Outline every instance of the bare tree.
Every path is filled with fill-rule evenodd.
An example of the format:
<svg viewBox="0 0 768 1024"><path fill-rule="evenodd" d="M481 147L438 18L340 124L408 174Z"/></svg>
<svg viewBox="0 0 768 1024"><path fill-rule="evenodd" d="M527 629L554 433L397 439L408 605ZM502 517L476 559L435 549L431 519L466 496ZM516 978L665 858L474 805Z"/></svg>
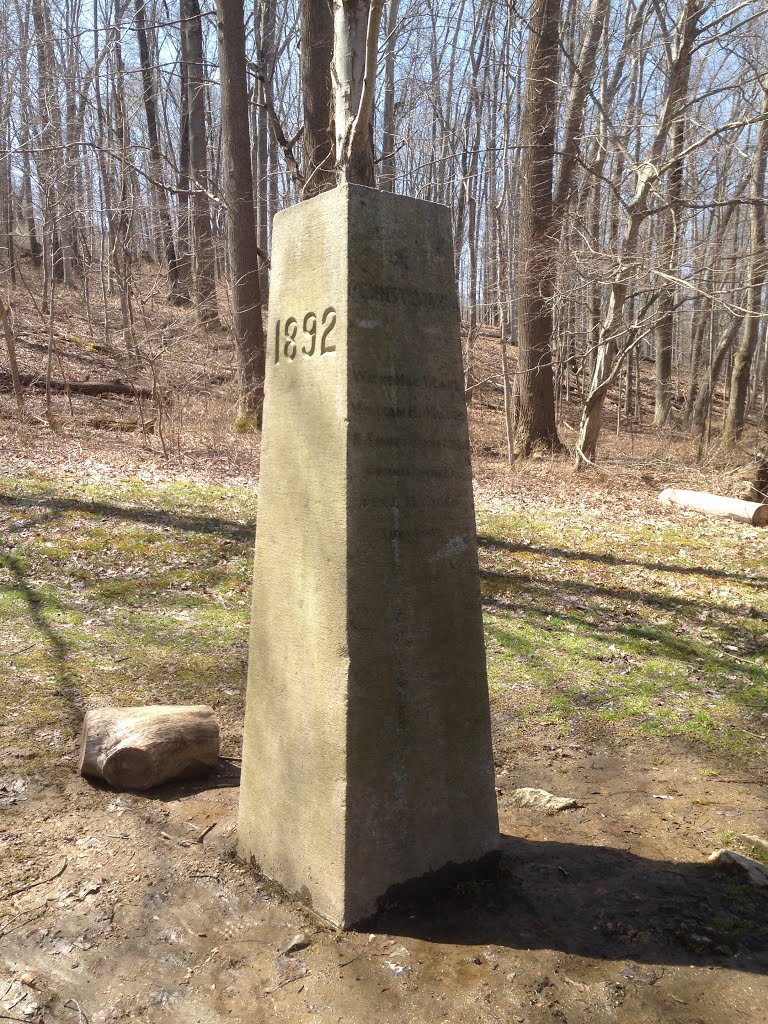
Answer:
<svg viewBox="0 0 768 1024"><path fill-rule="evenodd" d="M253 200L253 185L250 162L243 158L249 148L249 128L243 0L216 0L220 72L221 106L224 158L224 189L226 201L228 242L232 283L233 324L238 360L240 388L239 423L241 429L253 422L260 426L265 364L265 347L261 310L256 233Z"/></svg>
<svg viewBox="0 0 768 1024"><path fill-rule="evenodd" d="M620 364L614 365L620 339L625 338L624 310L640 238L640 229L644 219L651 187L657 181L672 123L680 116L686 99L691 60L702 9L700 0L685 0L675 37L669 42L666 91L648 157L634 167L635 183L634 194L627 207L621 231L617 264L611 280L607 312L601 328L590 388L582 413L577 450L577 467L595 460L602 421L602 412L608 390L617 375Z"/></svg>
<svg viewBox="0 0 768 1024"><path fill-rule="evenodd" d="M308 198L333 186L336 180L334 166L334 139L331 104L331 63L333 52L333 14L328 0L305 0L301 4L301 84L304 118L302 138L303 143L305 184L304 195Z"/></svg>
<svg viewBox="0 0 768 1024"><path fill-rule="evenodd" d="M557 451L561 446L555 421L554 385L551 347L556 248L556 230L553 218L553 178L559 60L560 0L534 0L530 17L525 97L522 118L519 211L516 274L519 392L516 443L518 453L526 455L537 449Z"/></svg>
<svg viewBox="0 0 768 1024"><path fill-rule="evenodd" d="M334 22L334 45L331 69L334 100L335 157L338 181L373 186L375 182L371 117L373 109L378 52L378 35L384 0L333 0Z"/></svg>
<svg viewBox="0 0 768 1024"><path fill-rule="evenodd" d="M210 211L205 105L206 81L201 12L198 0L183 0L182 51L187 70L188 131L189 135L189 166L191 178L191 215L195 245L195 295L200 321L208 327L215 328L219 326L215 274L215 259Z"/></svg>
<svg viewBox="0 0 768 1024"><path fill-rule="evenodd" d="M724 434L725 444L733 444L742 434L747 414L747 401L751 368L758 346L763 292L768 274L768 255L766 251L766 222L765 205L766 165L768 161L768 75L763 81L763 93L753 163L751 183L749 271L743 337L734 357L730 395Z"/></svg>
<svg viewBox="0 0 768 1024"><path fill-rule="evenodd" d="M189 296L180 274L173 236L173 229L164 179L163 163L157 126L157 105L155 79L150 60L146 29L145 14L146 0L135 0L136 28L142 73L143 95L149 141L149 159L152 176L151 185L160 222L163 246L168 270L169 288L169 296L172 302L183 303L189 300Z"/></svg>

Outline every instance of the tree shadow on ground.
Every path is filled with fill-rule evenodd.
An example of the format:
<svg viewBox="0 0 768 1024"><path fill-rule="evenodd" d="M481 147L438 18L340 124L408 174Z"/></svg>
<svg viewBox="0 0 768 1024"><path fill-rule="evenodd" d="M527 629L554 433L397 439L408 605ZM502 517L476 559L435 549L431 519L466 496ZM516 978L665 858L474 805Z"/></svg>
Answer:
<svg viewBox="0 0 768 1024"><path fill-rule="evenodd" d="M637 560L610 554L571 550L547 545L542 546L518 542L511 542L502 538L485 535L478 535L478 547L491 549L498 548L511 553L527 553L579 561L591 562L613 567L632 566L653 571L667 572L678 575L704 576L714 579L731 580L758 585L768 586L768 577L727 571L706 566L684 566L654 561Z"/></svg>
<svg viewBox="0 0 768 1024"><path fill-rule="evenodd" d="M480 569L483 609L496 617L497 634L509 651L538 673L539 682L547 686L557 685L576 664L594 671L597 657L603 664L599 671L606 680L621 681L617 668L608 662L605 645L612 642L628 659L663 658L682 667L688 672L683 685L686 690L719 690L750 714L768 711L768 698L760 680L765 678L765 667L759 660L747 661L746 657L768 653L763 634L756 630L745 632L745 610L702 598L698 599L627 587L584 583L573 579L551 579L533 573ZM751 607L747 618L768 623L768 612ZM701 630L701 614L707 615L708 635ZM636 685L636 676L625 680L627 686ZM530 632L516 628L521 622ZM507 629L506 640L498 631ZM579 650L573 647L578 636Z"/></svg>
<svg viewBox="0 0 768 1024"><path fill-rule="evenodd" d="M65 641L52 625L45 613L46 601L28 581L20 560L11 554L0 554L0 567L7 569L11 577L11 589L17 593L24 603L35 627L49 647L52 658L62 676L66 675L66 666L68 654L68 646Z"/></svg>
<svg viewBox="0 0 768 1024"><path fill-rule="evenodd" d="M79 688L75 685L74 676L70 662L70 648L63 636L53 625L48 613L52 610L50 598L43 597L27 578L21 561L11 553L0 554L0 568L6 568L11 578L10 587L24 603L32 623L48 651L57 688L51 696L63 699L62 707L67 724L74 729L81 719L83 702ZM17 651L10 654L11 659L37 645L33 643L24 645Z"/></svg>
<svg viewBox="0 0 768 1024"><path fill-rule="evenodd" d="M600 960L626 960L641 964L719 966L754 973L768 973L768 890L758 890L708 864L657 861L615 848L548 841L531 841L502 834L500 870L496 879L461 882L428 898L395 906L380 913L373 924L377 931L434 942L474 946L493 945L516 949L547 949Z"/></svg>
<svg viewBox="0 0 768 1024"><path fill-rule="evenodd" d="M253 524L240 522L219 517L177 513L164 510L120 505L105 502L47 497L22 498L0 493L0 506L19 509L48 509L47 522L67 512L118 519L150 525L158 525L186 531L217 535L236 541L253 541L255 528ZM42 520L38 520L34 525L42 525Z"/></svg>
<svg viewBox="0 0 768 1024"><path fill-rule="evenodd" d="M482 580L497 584L505 584L528 588L555 590L561 595L581 596L589 598L600 597L629 604L645 604L655 609L666 611L683 610L694 613L704 610L742 618L744 613L741 609L705 600L695 600L679 596L674 596L622 587L613 587L573 580L556 579L551 582L544 583L535 575L526 573L481 569ZM752 613L753 618L768 620L768 614L755 608Z"/></svg>
<svg viewBox="0 0 768 1024"><path fill-rule="evenodd" d="M251 543L254 531L254 525L213 516L174 513L159 509L126 506L98 501L86 501L45 496L21 497L0 492L0 513L20 512L19 521L4 524L6 543L14 544L17 538L44 536L46 529L58 525L67 513L84 516L150 525L220 537L238 544ZM20 639L17 654L23 654L33 647L44 648L49 668L57 685L50 697L58 699L65 722L73 731L79 727L83 711L83 700L70 645L62 631L56 628L55 619L68 605L69 589L75 577L65 572L66 584L59 579L55 587L40 587L40 580L31 578L24 554L18 554L12 549L0 555L0 568L5 568L10 578L1 587L18 596L40 641L25 644ZM113 604L122 587L136 592L138 597L158 584L156 578L126 579L94 573L90 586L104 591L103 598ZM170 636L163 645L169 653L164 663L174 661L177 638ZM184 590L179 586L177 594L173 592L170 604L185 601ZM39 566L46 563L46 549L42 548L35 553ZM209 583L212 575L210 568L207 573Z"/></svg>

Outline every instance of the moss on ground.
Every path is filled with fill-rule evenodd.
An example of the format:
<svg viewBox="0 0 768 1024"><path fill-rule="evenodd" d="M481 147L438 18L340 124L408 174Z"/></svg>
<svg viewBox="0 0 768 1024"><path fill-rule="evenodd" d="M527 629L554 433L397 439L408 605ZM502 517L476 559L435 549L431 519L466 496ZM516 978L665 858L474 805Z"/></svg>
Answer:
<svg viewBox="0 0 768 1024"><path fill-rule="evenodd" d="M674 736L690 741L700 752L731 759L764 753L768 720L768 564L757 548L746 554L738 531L724 532L716 547L697 534L695 524L664 528L658 523L644 525L611 523L610 534L597 531L579 519L542 506L536 515L488 515L480 522L480 554L491 694L516 700L525 721L568 722L588 730L594 723L609 723L617 736Z"/></svg>
<svg viewBox="0 0 768 1024"><path fill-rule="evenodd" d="M255 496L249 490L186 484L144 484L136 481L92 487L33 479L0 479L3 543L0 553L0 615L10 626L0 638L0 655L4 666L5 726L22 749L28 744L27 768L46 767L70 747L85 707L106 704L207 702L241 716L244 691Z"/></svg>
<svg viewBox="0 0 768 1024"><path fill-rule="evenodd" d="M238 721L243 711L255 497L251 490L184 483L148 484L139 481L85 485L33 478L0 478L3 531L0 553L0 614L7 625L0 637L5 703L4 728L31 768L48 765L69 749L85 707L103 704L208 702ZM590 523L543 507L534 515L485 516L480 523L480 552L491 696L511 701L521 723L564 723L621 739L648 736L685 738L702 752L731 760L764 752L768 712L768 571L764 561L739 548L738 532L724 534L716 549L687 528L612 524L610 536L592 530Z"/></svg>

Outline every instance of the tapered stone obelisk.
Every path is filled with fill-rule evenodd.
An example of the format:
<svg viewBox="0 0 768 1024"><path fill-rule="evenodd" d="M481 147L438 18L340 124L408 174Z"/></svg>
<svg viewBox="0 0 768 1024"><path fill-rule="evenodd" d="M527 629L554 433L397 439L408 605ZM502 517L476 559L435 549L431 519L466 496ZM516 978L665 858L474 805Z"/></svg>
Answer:
<svg viewBox="0 0 768 1024"><path fill-rule="evenodd" d="M375 913L395 886L489 861L499 842L493 771L471 474L449 210L440 206L348 184L280 213L274 223L269 312L266 389L256 539L250 658L239 821L239 853L326 918L345 928Z"/></svg>

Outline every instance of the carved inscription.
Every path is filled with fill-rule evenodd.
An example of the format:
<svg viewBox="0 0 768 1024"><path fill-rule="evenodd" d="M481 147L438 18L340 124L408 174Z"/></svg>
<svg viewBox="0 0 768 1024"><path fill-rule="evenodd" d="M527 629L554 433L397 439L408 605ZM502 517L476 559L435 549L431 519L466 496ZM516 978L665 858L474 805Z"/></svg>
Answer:
<svg viewBox="0 0 768 1024"><path fill-rule="evenodd" d="M465 420L466 414L463 410L446 410L427 405L423 406L414 405L404 406L397 406L385 404L379 404L350 400L350 410L356 413L373 417L391 419L404 419L443 422L455 421L460 423Z"/></svg>
<svg viewBox="0 0 768 1024"><path fill-rule="evenodd" d="M361 452L363 463L362 473L372 482L377 479L384 487L391 487L397 481L401 482L398 489L407 488L409 496L406 511L414 509L412 491L419 481L435 483L464 480L468 473L467 451L468 445L464 426L466 419L463 397L463 382L444 378L435 373L419 372L417 363L404 370L390 370L383 372L377 368L350 368L350 378L359 388L359 398L349 398L349 409L355 416L357 429L350 430L348 437L350 447ZM432 489L429 501L440 501L439 493ZM393 499L389 496L380 508L389 508ZM446 497L446 507L451 507L455 499Z"/></svg>
<svg viewBox="0 0 768 1024"><path fill-rule="evenodd" d="M435 437L413 436L383 436L369 430L366 434L358 431L354 431L349 434L350 443L362 448L379 448L434 451L438 450L459 451L466 451L466 441L462 438L455 439Z"/></svg>
<svg viewBox="0 0 768 1024"><path fill-rule="evenodd" d="M366 303L373 302L388 305L396 305L403 308L423 309L429 311L454 311L457 306L457 297L456 293L433 292L405 286L384 285L371 282L355 282L352 287L352 295Z"/></svg>
<svg viewBox="0 0 768 1024"><path fill-rule="evenodd" d="M336 347L329 339L336 325L336 309L329 305L320 316L313 311L309 311L299 318L291 316L284 320L278 319L275 325L274 350L274 363L279 364L282 359L291 363L299 355L306 360L316 355L324 356L336 352Z"/></svg>
<svg viewBox="0 0 768 1024"><path fill-rule="evenodd" d="M463 384L446 381L432 374L409 375L401 372L388 373L384 374L369 371L354 369L351 374L353 380L360 383L393 387L406 387L463 393Z"/></svg>

